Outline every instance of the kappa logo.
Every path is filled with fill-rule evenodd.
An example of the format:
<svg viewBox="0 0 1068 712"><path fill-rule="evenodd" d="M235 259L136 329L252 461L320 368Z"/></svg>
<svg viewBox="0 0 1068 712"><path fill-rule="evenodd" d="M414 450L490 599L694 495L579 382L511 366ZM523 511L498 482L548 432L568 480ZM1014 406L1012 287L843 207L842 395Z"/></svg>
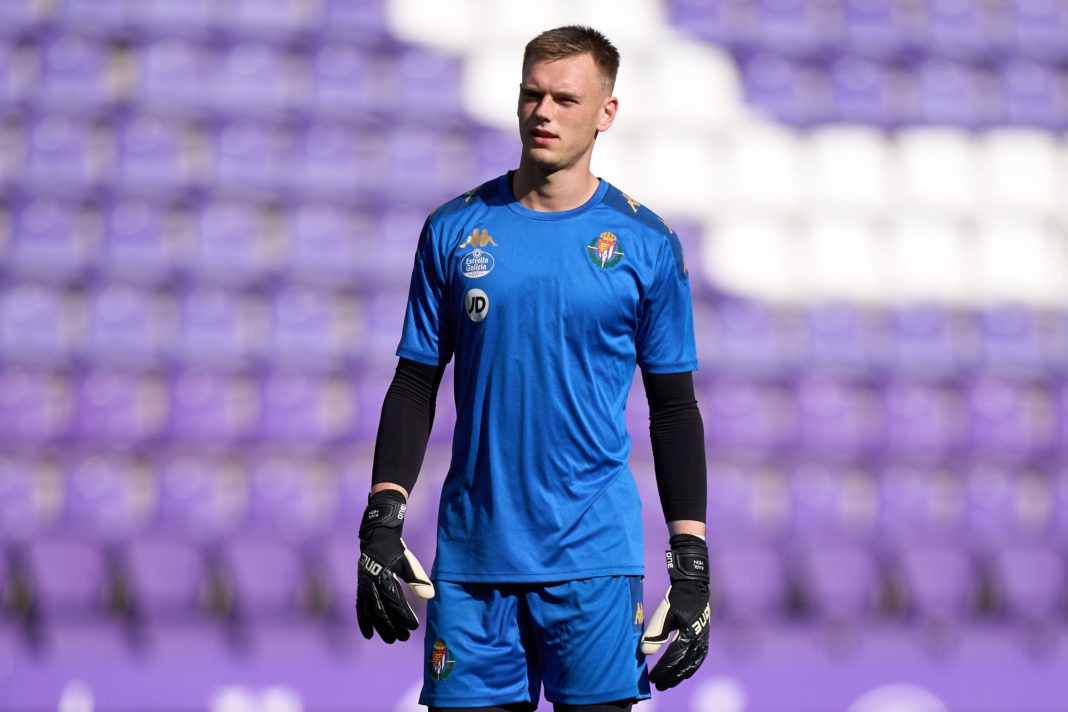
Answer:
<svg viewBox="0 0 1068 712"><path fill-rule="evenodd" d="M643 605L641 601L637 602L633 624L640 627L644 622L644 616Z"/></svg>
<svg viewBox="0 0 1068 712"><path fill-rule="evenodd" d="M489 245L498 246L486 229L482 229L480 233L479 228L475 228L465 241L459 245L459 249L472 246L482 248Z"/></svg>
<svg viewBox="0 0 1068 712"><path fill-rule="evenodd" d="M599 237L592 239L587 246L588 255L593 263L603 269L615 267L622 259L624 254L617 238L613 233L607 231L601 233Z"/></svg>
<svg viewBox="0 0 1068 712"><path fill-rule="evenodd" d="M444 640L439 638L435 642L432 649L429 661L431 677L436 681L442 681L450 675L455 665L455 661L452 656Z"/></svg>

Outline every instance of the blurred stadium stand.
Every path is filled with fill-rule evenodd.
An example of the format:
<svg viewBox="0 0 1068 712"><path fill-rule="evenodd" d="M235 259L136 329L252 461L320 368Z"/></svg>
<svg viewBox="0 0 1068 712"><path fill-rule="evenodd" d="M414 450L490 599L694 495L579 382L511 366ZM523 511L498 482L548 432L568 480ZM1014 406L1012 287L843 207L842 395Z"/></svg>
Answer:
<svg viewBox="0 0 1068 712"><path fill-rule="evenodd" d="M697 380L708 446L714 620L711 657L693 680L637 709L747 712L924 710L1054 712L1068 700L1068 94L1068 3L1059 0L548 0L529 6L482 0L0 0L0 690L0 710L373 711L414 709L424 657L420 643L388 646L360 638L354 619L356 540L381 401L393 367L412 254L421 221L439 203L515 165L514 94L522 44L547 27L577 21L601 28L622 48L619 119L594 154L595 170L656 210L679 231L692 273L701 365ZM648 449L644 393L636 385L627 418L634 437L633 467L645 501L647 611L666 583L660 548L665 538ZM448 467L452 375L448 375L405 539L430 558L438 487Z"/></svg>

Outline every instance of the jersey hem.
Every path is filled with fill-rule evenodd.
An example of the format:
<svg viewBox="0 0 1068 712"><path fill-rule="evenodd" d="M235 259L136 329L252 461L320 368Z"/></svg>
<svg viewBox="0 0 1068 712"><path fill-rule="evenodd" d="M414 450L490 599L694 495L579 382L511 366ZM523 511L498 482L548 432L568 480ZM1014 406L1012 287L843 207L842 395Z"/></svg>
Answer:
<svg viewBox="0 0 1068 712"><path fill-rule="evenodd" d="M698 370L698 364L695 360L670 364L638 364L643 372L653 374L667 374L688 372L692 372Z"/></svg>
<svg viewBox="0 0 1068 712"><path fill-rule="evenodd" d="M414 351L406 348L398 348L396 352L396 356L431 366L438 366L442 364L436 355L429 355L423 352Z"/></svg>

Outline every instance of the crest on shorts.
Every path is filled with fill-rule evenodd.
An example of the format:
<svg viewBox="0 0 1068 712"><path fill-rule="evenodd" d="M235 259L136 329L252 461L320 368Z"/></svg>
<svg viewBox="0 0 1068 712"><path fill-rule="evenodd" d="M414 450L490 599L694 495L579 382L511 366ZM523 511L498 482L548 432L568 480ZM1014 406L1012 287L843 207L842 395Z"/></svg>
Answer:
<svg viewBox="0 0 1068 712"><path fill-rule="evenodd" d="M613 268L622 260L624 254L617 238L612 232L604 231L596 238L590 241L587 246L588 255L593 263L603 269Z"/></svg>
<svg viewBox="0 0 1068 712"><path fill-rule="evenodd" d="M439 638L434 643L429 660L431 677L437 681L443 680L450 675L454 667L455 662L444 640Z"/></svg>

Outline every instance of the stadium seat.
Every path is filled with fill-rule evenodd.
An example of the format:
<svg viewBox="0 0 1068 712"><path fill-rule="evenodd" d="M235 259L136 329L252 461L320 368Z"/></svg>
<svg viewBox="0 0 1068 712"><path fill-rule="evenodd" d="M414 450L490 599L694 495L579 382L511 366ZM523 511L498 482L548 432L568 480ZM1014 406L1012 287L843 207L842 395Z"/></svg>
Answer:
<svg viewBox="0 0 1068 712"><path fill-rule="evenodd" d="M47 112L28 122L25 128L25 165L18 178L34 190L76 195L89 190L100 176L96 173L99 156L93 151L93 126L88 122L80 119Z"/></svg>
<svg viewBox="0 0 1068 712"><path fill-rule="evenodd" d="M14 367L0 368L0 440L10 447L40 446L56 443L67 434L71 415L72 397L69 379L62 374L46 371L38 371Z"/></svg>
<svg viewBox="0 0 1068 712"><path fill-rule="evenodd" d="M734 50L752 49L758 41L758 17L756 4L742 0L672 0L668 5L668 11L673 26L701 41L724 46Z"/></svg>
<svg viewBox="0 0 1068 712"><path fill-rule="evenodd" d="M935 211L940 215L957 216L975 208L978 195L978 188L980 176L975 138L967 132L947 127L919 127L903 131L895 137L896 150L894 154L895 190L902 205Z"/></svg>
<svg viewBox="0 0 1068 712"><path fill-rule="evenodd" d="M276 127L264 122L236 119L227 119L215 126L211 133L211 169L210 180L216 193L268 197L279 187L283 171L282 154L283 139Z"/></svg>
<svg viewBox="0 0 1068 712"><path fill-rule="evenodd" d="M431 119L434 125L444 120L462 117L461 90L462 65L460 56L425 47L413 46L398 46L391 62L383 64L379 69L387 80L384 87L386 91L383 108L396 118L420 117L424 119Z"/></svg>
<svg viewBox="0 0 1068 712"><path fill-rule="evenodd" d="M845 0L842 4L842 53L856 54L884 59L897 59L916 49L922 29L922 17L919 4L906 4L888 0Z"/></svg>
<svg viewBox="0 0 1068 712"><path fill-rule="evenodd" d="M843 624L863 627L876 617L883 585L880 572L881 561L869 547L848 544L843 542L810 547L800 551L793 568L804 596L807 611L818 621L829 624Z"/></svg>
<svg viewBox="0 0 1068 712"><path fill-rule="evenodd" d="M989 9L981 0L927 0L924 12L921 41L927 53L968 60L981 60L986 58L999 43L992 25Z"/></svg>
<svg viewBox="0 0 1068 712"><path fill-rule="evenodd" d="M992 572L994 583L1001 600L1002 610L1010 619L1021 623L1048 626L1057 626L1063 618L1064 600L1068 587L1068 574L1063 553L1047 544L1037 543L1028 545L1006 546L995 551L992 561Z"/></svg>
<svg viewBox="0 0 1068 712"><path fill-rule="evenodd" d="M959 390L951 385L921 379L893 378L884 384L881 395L882 448L885 456L892 459L903 459L918 462L934 462L964 453L967 442L966 406Z"/></svg>
<svg viewBox="0 0 1068 712"><path fill-rule="evenodd" d="M267 117L274 116L290 108L291 92L285 70L287 59L285 52L270 44L254 40L232 42L219 48L215 64L218 74L210 78L209 87L211 108L222 115L252 116Z"/></svg>
<svg viewBox="0 0 1068 712"><path fill-rule="evenodd" d="M726 547L753 541L776 544L786 535L790 514L790 494L784 471L774 465L730 461L723 457L717 457L710 460L708 472L709 541L720 542Z"/></svg>
<svg viewBox="0 0 1068 712"><path fill-rule="evenodd" d="M322 10L322 29L328 36L334 35L347 39L360 36L371 38L390 36L389 26L387 22L385 0L324 0Z"/></svg>
<svg viewBox="0 0 1068 712"><path fill-rule="evenodd" d="M223 26L227 35L255 39L283 41L304 35L312 26L315 16L306 3L295 0L227 0L215 11L226 18Z"/></svg>
<svg viewBox="0 0 1068 712"><path fill-rule="evenodd" d="M68 31L89 34L93 36L106 38L110 36L121 35L128 27L126 13L127 2L123 0L58 0L50 10L50 19L58 26Z"/></svg>
<svg viewBox="0 0 1068 712"><path fill-rule="evenodd" d="M823 377L813 374L800 377L795 383L791 396L796 413L797 429L797 449L802 456L814 457L826 462L856 461L872 455L879 441L881 425L881 410L873 387L860 380L841 377Z"/></svg>
<svg viewBox="0 0 1068 712"><path fill-rule="evenodd" d="M167 376L168 406L165 434L167 441L185 446L221 446L239 444L250 435L255 416L251 383L242 377L222 372L191 368L174 371Z"/></svg>
<svg viewBox="0 0 1068 712"><path fill-rule="evenodd" d="M895 553L896 571L901 578L906 597L907 609L917 622L924 624L950 624L967 622L972 618L978 605L977 594L978 586L977 573L967 552L952 545L941 545L921 544L914 547L906 547Z"/></svg>
<svg viewBox="0 0 1068 712"><path fill-rule="evenodd" d="M194 179L190 167L188 125L162 113L160 115L140 114L125 118L115 129L115 150L116 158L114 178L124 198L143 195L180 196L194 186Z"/></svg>
<svg viewBox="0 0 1068 712"><path fill-rule="evenodd" d="M886 328L885 315L880 309L870 308L844 300L812 302L805 310L805 323L801 367L805 373L826 374L867 381L878 378L884 370Z"/></svg>
<svg viewBox="0 0 1068 712"><path fill-rule="evenodd" d="M979 360L982 371L989 375L1026 380L1042 380L1053 375L1045 358L1045 330L1053 326L1040 310L1018 303L992 305L978 309L976 315L979 340Z"/></svg>
<svg viewBox="0 0 1068 712"><path fill-rule="evenodd" d="M251 299L239 292L212 286L197 286L178 295L178 327L176 353L181 364L226 369L242 368L251 362L255 347L257 331Z"/></svg>
<svg viewBox="0 0 1068 712"><path fill-rule="evenodd" d="M263 373L258 384L260 406L259 419L255 433L258 440L293 445L310 445L333 441L339 436L347 433L354 416L352 398L341 379L322 378L306 373L279 368Z"/></svg>
<svg viewBox="0 0 1068 712"><path fill-rule="evenodd" d="M1000 119L999 107L990 105L989 96L983 89L990 83L989 78L977 65L939 57L920 58L911 68L910 73L917 97L917 106L914 119L918 124L934 126L950 126L973 130L986 128Z"/></svg>
<svg viewBox="0 0 1068 712"><path fill-rule="evenodd" d="M243 625L253 625L258 622L299 620L304 614L308 589L307 573L299 551L283 541L236 535L231 535L221 545L220 564L226 583L234 598L234 614Z"/></svg>
<svg viewBox="0 0 1068 712"><path fill-rule="evenodd" d="M705 440L712 452L766 454L782 453L796 444L798 422L795 404L788 388L778 383L753 379L712 378L699 398L706 422Z"/></svg>
<svg viewBox="0 0 1068 712"><path fill-rule="evenodd" d="M889 131L902 125L908 120L907 98L901 90L901 70L890 64L856 55L849 54L831 59L827 70L831 107L827 118L836 123L858 126L869 126Z"/></svg>
<svg viewBox="0 0 1068 712"><path fill-rule="evenodd" d="M827 100L827 78L819 65L791 59L775 54L760 52L740 59L739 64L746 102L765 117L794 128L810 127L828 119L830 115L830 106Z"/></svg>
<svg viewBox="0 0 1068 712"><path fill-rule="evenodd" d="M0 546L6 550L8 544L21 543L47 528L50 523L46 521L46 513L39 500L39 489L47 471L43 465L36 457L7 453L0 457Z"/></svg>
<svg viewBox="0 0 1068 712"><path fill-rule="evenodd" d="M457 192L456 186L475 185L481 177L476 175L472 151L462 126L458 124L433 129L402 124L393 125L385 138L385 148L390 158L384 179L391 195L405 200L413 193L425 195L430 202L441 202L455 196Z"/></svg>
<svg viewBox="0 0 1068 712"><path fill-rule="evenodd" d="M234 467L221 456L186 453L180 449L171 454L162 454L155 462L154 497L155 509L147 529L160 535L205 544L214 544L236 527L236 521L242 516L244 481Z"/></svg>
<svg viewBox="0 0 1068 712"><path fill-rule="evenodd" d="M104 542L120 541L136 533L142 523L145 513L138 499L143 480L138 463L129 457L78 453L67 456L62 473L62 513L58 524L62 531L82 538Z"/></svg>
<svg viewBox="0 0 1068 712"><path fill-rule="evenodd" d="M757 33L760 46L773 49L794 57L820 57L828 51L839 32L836 9L829 5L802 0L760 0L757 4Z"/></svg>
<svg viewBox="0 0 1068 712"><path fill-rule="evenodd" d="M128 19L136 28L139 34L156 37L194 36L203 37L212 25L215 17L214 10L217 6L212 0L189 0L185 2L173 2L173 0L139 0L127 5L126 10Z"/></svg>
<svg viewBox="0 0 1068 712"><path fill-rule="evenodd" d="M197 35L188 39L167 34L161 37L148 36L133 48L133 79L131 83L131 98L138 106L177 117L198 116L210 107L210 98L205 91L203 78L214 72L215 56ZM154 4L159 7L169 4L175 8L195 9L199 5L206 6L207 0L185 3L170 3L163 0L146 0L131 5L150 14L149 7Z"/></svg>
<svg viewBox="0 0 1068 712"><path fill-rule="evenodd" d="M380 89L379 81L375 76L375 68L379 60L374 52L355 43L330 41L314 45L308 57L307 91L309 96L309 107L317 116L341 119L374 111L373 98Z"/></svg>
<svg viewBox="0 0 1068 712"><path fill-rule="evenodd" d="M967 314L944 303L927 300L895 306L888 310L889 341L887 349L889 370L905 378L916 377L926 380L950 381L971 365L973 357L968 346L972 338L973 325Z"/></svg>
<svg viewBox="0 0 1068 712"><path fill-rule="evenodd" d="M91 621L108 617L107 602L110 571L104 549L97 544L70 536L37 536L25 544L22 550L22 560L28 580L35 609L45 621Z"/></svg>
<svg viewBox="0 0 1068 712"><path fill-rule="evenodd" d="M1062 145L1054 134L1040 128L1004 127L985 132L976 146L980 172L976 187L985 210L992 213L1003 212L1013 216L1042 220L1045 216L1055 214L1059 208L1068 178L1063 171L1060 152Z"/></svg>
<svg viewBox="0 0 1068 712"><path fill-rule="evenodd" d="M28 33L38 28L41 21L42 9L34 0L9 0L0 4L0 37L6 40L10 37L17 37L24 33Z"/></svg>
<svg viewBox="0 0 1068 712"><path fill-rule="evenodd" d="M1014 41L1012 49L1015 53L1043 60L1062 61L1068 57L1068 10L1063 3L1045 0L1019 0L1008 5L1010 16L1010 26Z"/></svg>
<svg viewBox="0 0 1068 712"><path fill-rule="evenodd" d="M246 285L262 280L269 270L269 258L265 236L264 216L260 205L240 200L213 198L197 206L194 212L193 244L184 269L193 280L233 285Z"/></svg>
<svg viewBox="0 0 1068 712"><path fill-rule="evenodd" d="M322 465L309 457L267 454L246 459L248 498L242 531L249 535L284 543L293 547L295 555L299 555L299 547L309 543L310 539L324 528L323 508L324 476Z"/></svg>
<svg viewBox="0 0 1068 712"><path fill-rule="evenodd" d="M364 211L354 211L324 202L304 203L289 203L284 210L286 243L287 249L282 268L287 279L299 283L335 286L350 286L362 256L356 249L357 235L369 233L372 228L371 217Z"/></svg>
<svg viewBox="0 0 1068 712"><path fill-rule="evenodd" d="M717 616L731 624L747 626L759 626L771 624L785 618L788 592L788 582L781 558L772 546L753 544L710 548L710 566L712 574L712 592L717 608Z"/></svg>
<svg viewBox="0 0 1068 712"><path fill-rule="evenodd" d="M110 65L111 47L107 44L73 34L58 34L43 39L39 49L39 84L34 88L33 103L42 109L51 111L92 112L103 109L116 99L115 82Z"/></svg>
<svg viewBox="0 0 1068 712"><path fill-rule="evenodd" d="M5 258L7 268L15 275L26 279L53 282L74 282L84 277L91 252L93 232L87 229L82 218L82 209L77 201L42 195L16 201L12 206L12 231Z"/></svg>
<svg viewBox="0 0 1068 712"><path fill-rule="evenodd" d="M829 458L812 458L788 467L785 474L786 486L789 493L789 521L786 539L788 546L801 550L822 546L859 546L875 543L878 520L878 498L877 483L871 473L852 463L832 464Z"/></svg>
<svg viewBox="0 0 1068 712"><path fill-rule="evenodd" d="M163 285L174 275L177 248L169 223L171 209L167 205L124 196L103 206L103 239L93 267L109 281L151 285Z"/></svg>
<svg viewBox="0 0 1068 712"><path fill-rule="evenodd" d="M803 325L794 310L757 299L732 298L728 296L714 300L711 306L711 323L700 338L702 342L711 343L711 359L718 372L774 377L788 377L793 374L801 355L799 345Z"/></svg>
<svg viewBox="0 0 1068 712"><path fill-rule="evenodd" d="M998 76L1003 107L1004 124L1033 127L1052 132L1061 131L1068 125L1068 98L1062 88L1060 72L1057 65L1016 59L1010 59L998 67Z"/></svg>
<svg viewBox="0 0 1068 712"><path fill-rule="evenodd" d="M166 407L165 394L157 377L150 374L118 370L107 367L91 366L76 373L71 380L74 397L71 436L75 442L91 446L126 446L150 441L160 433Z"/></svg>
<svg viewBox="0 0 1068 712"><path fill-rule="evenodd" d="M299 128L295 137L291 157L287 157L287 164L291 166L287 187L302 197L316 199L348 199L360 189L380 179L384 171L385 163L383 152L375 146L376 140L365 136L356 136L357 132L338 124L315 122Z"/></svg>
<svg viewBox="0 0 1068 712"><path fill-rule="evenodd" d="M134 604L138 621L143 625L174 623L193 623L206 620L210 615L206 600L210 583L210 572L204 552L197 543L180 538L140 534L125 541L120 549L120 566Z"/></svg>
<svg viewBox="0 0 1068 712"><path fill-rule="evenodd" d="M994 378L977 377L970 382L965 393L969 432L969 449L984 461L1021 463L1048 456L1054 446L1056 427L1054 403L1048 392L1040 386Z"/></svg>
<svg viewBox="0 0 1068 712"><path fill-rule="evenodd" d="M956 551L965 531L966 511L966 494L960 473L942 465L915 465L898 462L884 466L877 473L878 501L878 547L885 551L900 551L905 549L942 546Z"/></svg>
<svg viewBox="0 0 1068 712"><path fill-rule="evenodd" d="M86 324L85 336L81 344L81 356L94 363L127 368L144 368L158 366L168 349L166 324L170 305L157 293L118 284L107 284L93 289L84 296Z"/></svg>
<svg viewBox="0 0 1068 712"><path fill-rule="evenodd" d="M33 283L8 282L0 291L0 358L7 363L54 367L69 363L76 337L74 320L76 312L67 292Z"/></svg>
<svg viewBox="0 0 1068 712"><path fill-rule="evenodd" d="M327 370L339 367L351 361L361 337L353 303L343 295L327 290L297 286L283 286L268 295L270 333L266 349L268 362L278 365L304 369Z"/></svg>

